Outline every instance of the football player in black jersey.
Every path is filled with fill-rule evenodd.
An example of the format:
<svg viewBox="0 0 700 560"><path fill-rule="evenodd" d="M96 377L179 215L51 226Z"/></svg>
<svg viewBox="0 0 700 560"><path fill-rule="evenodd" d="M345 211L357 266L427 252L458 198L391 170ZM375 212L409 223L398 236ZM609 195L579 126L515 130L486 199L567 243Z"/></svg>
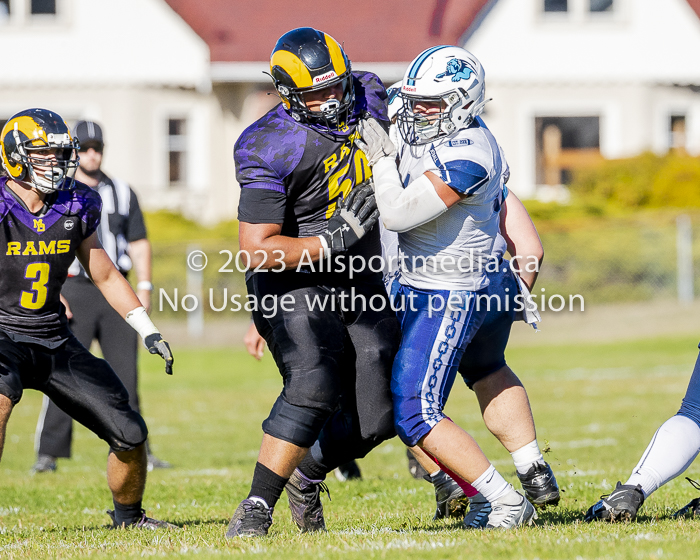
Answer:
<svg viewBox="0 0 700 560"><path fill-rule="evenodd" d="M143 418L129 406L127 391L107 362L91 355L70 332L60 294L70 266L76 256L109 303L142 336L150 352L160 354L166 360L166 373L172 373L173 358L170 350L128 283L99 244L96 233L101 211L101 199L95 191L73 179L73 174L78 164L78 142L72 137L64 120L54 112L43 109L29 109L16 114L5 124L0 135L0 154L6 176L0 177L0 258L3 272L0 276L0 457L2 453L7 423L12 409L20 401L25 387L41 391L68 414L109 444L107 477L115 508L110 514L114 527L130 526L146 529L174 527L146 516L141 502L146 482L147 462L145 445L147 429Z"/></svg>
<svg viewBox="0 0 700 560"><path fill-rule="evenodd" d="M283 378L283 389L263 425L264 435L249 494L236 509L226 536L265 536L272 522L272 510L286 486L293 518L302 531L326 530L319 496L325 476L337 466L364 455L394 433L390 386L391 366L399 341L399 326L382 285L381 250L373 191L368 182L371 172L365 154L356 146L356 123L367 113L388 127L386 90L375 74L351 71L350 61L338 42L328 35L312 28L298 28L281 36L271 55L271 76L282 102L244 131L235 146L234 156L241 193L239 208L241 249L250 253L250 270L246 276L248 292L259 301L277 299L276 313L252 312L255 325L266 341Z"/></svg>

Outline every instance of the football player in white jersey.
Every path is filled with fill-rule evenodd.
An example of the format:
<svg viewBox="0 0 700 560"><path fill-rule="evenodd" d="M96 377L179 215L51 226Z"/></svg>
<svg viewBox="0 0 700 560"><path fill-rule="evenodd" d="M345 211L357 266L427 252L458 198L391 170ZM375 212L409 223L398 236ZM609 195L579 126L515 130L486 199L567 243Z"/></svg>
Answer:
<svg viewBox="0 0 700 560"><path fill-rule="evenodd" d="M536 438L535 424L526 390L519 379L506 363L504 354L513 321L517 319L530 322L522 313L516 314L514 310L517 304L514 298L525 289L532 290L544 253L536 228L521 201L505 187L509 177L509 170L505 167L502 179L505 201L501 210L500 232L492 254L493 259L501 260L506 249L514 258L512 268L517 270L522 284L517 284L510 263L506 260L495 270L487 272L490 282L488 296L499 295L510 304L501 309L492 308L461 360L458 370L465 382L476 394L486 426L512 455L517 474L529 500L536 506L556 505L560 498L559 488L550 466L545 462ZM442 471L417 445L409 450L422 468L421 477L434 483L437 503L436 518L459 516L465 506L465 495L460 486ZM380 221L382 250L387 288L398 273L398 234L383 227ZM471 504L464 521L465 527L476 527L492 508L474 489L465 488ZM392 124L389 135L395 145L400 145L400 137L395 123L397 114L403 103L399 95L402 85L401 80L388 88L388 111Z"/></svg>
<svg viewBox="0 0 700 560"><path fill-rule="evenodd" d="M372 119L361 121L359 145L367 156L374 175L376 199L384 227L399 232L399 247L402 254L399 281L392 284L392 295L402 326L402 342L391 373L396 430L406 446L418 446L481 493L492 506L486 528L511 528L534 521L535 508L495 470L472 437L444 416L443 410L463 354L487 314L488 303L478 300L488 286L487 270L499 228L499 213L504 200L502 177L506 164L499 146L479 116L484 107L484 71L479 61L465 49L439 45L423 52L410 64L402 83L403 106L396 118L401 137L399 149L400 165L396 166L397 151L387 133Z"/></svg>

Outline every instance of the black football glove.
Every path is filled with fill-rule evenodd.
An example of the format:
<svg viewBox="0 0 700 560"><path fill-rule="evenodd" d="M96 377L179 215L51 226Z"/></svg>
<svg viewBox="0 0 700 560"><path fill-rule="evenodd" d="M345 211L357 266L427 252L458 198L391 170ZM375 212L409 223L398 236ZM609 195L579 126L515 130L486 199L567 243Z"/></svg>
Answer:
<svg viewBox="0 0 700 560"><path fill-rule="evenodd" d="M154 333L146 337L144 341L147 348L151 354L159 354L165 361L165 373L172 376L174 359L169 345L162 337L160 333Z"/></svg>
<svg viewBox="0 0 700 560"><path fill-rule="evenodd" d="M332 254L345 251L355 244L371 230L378 220L379 212L376 204L373 185L370 179L353 188L346 198L339 199L334 213L329 219L326 231L322 234L325 239Z"/></svg>

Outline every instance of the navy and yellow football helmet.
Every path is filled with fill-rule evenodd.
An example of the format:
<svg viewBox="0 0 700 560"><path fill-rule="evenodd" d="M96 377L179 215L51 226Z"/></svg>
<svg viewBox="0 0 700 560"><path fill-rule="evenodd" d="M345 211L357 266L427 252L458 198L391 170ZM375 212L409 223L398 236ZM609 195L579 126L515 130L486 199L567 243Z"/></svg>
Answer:
<svg viewBox="0 0 700 560"><path fill-rule="evenodd" d="M57 113L45 109L33 108L15 114L5 124L0 135L0 155L3 167L11 179L29 182L38 190L45 193L73 188L74 184L73 176L78 166L79 158L78 154L79 142L71 135L68 125ZM55 149L56 159L37 158L37 151ZM37 172L36 167L40 167L41 171Z"/></svg>
<svg viewBox="0 0 700 560"><path fill-rule="evenodd" d="M275 45L271 56L270 67L274 85L288 113L298 122L323 126L332 131L341 129L345 127L354 107L355 97L350 61L339 43L329 35L312 28L306 27L295 29L284 34ZM320 111L310 111L304 100L304 93L323 89L336 84L342 85L342 94L339 99L330 99L320 106Z"/></svg>

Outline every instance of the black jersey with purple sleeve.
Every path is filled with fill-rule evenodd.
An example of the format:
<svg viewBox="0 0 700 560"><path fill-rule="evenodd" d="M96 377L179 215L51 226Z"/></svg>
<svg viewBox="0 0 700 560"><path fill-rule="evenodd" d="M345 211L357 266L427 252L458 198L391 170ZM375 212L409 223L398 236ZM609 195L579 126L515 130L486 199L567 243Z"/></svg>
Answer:
<svg viewBox="0 0 700 560"><path fill-rule="evenodd" d="M2 262L0 276L0 329L16 340L36 343L51 347L58 346L69 334L64 310L60 300L60 292L79 245L95 231L99 223L101 208L100 194L87 186L76 182L75 189L58 192L48 209L39 215L31 213L9 190L6 177L0 179L0 258Z"/></svg>
<svg viewBox="0 0 700 560"><path fill-rule="evenodd" d="M236 144L234 151L237 179L241 187L238 216L240 221L254 224L271 223L282 225L282 235L301 238L320 235L325 229L340 196L346 196L353 188L372 175L366 156L354 143L358 135L356 125L360 118L368 114L388 125L386 90L377 76L371 73L353 72L356 101L352 117L344 130L332 133L312 125L296 122L279 104L243 132ZM378 227L348 251L348 255L360 255L367 259L381 253Z"/></svg>

